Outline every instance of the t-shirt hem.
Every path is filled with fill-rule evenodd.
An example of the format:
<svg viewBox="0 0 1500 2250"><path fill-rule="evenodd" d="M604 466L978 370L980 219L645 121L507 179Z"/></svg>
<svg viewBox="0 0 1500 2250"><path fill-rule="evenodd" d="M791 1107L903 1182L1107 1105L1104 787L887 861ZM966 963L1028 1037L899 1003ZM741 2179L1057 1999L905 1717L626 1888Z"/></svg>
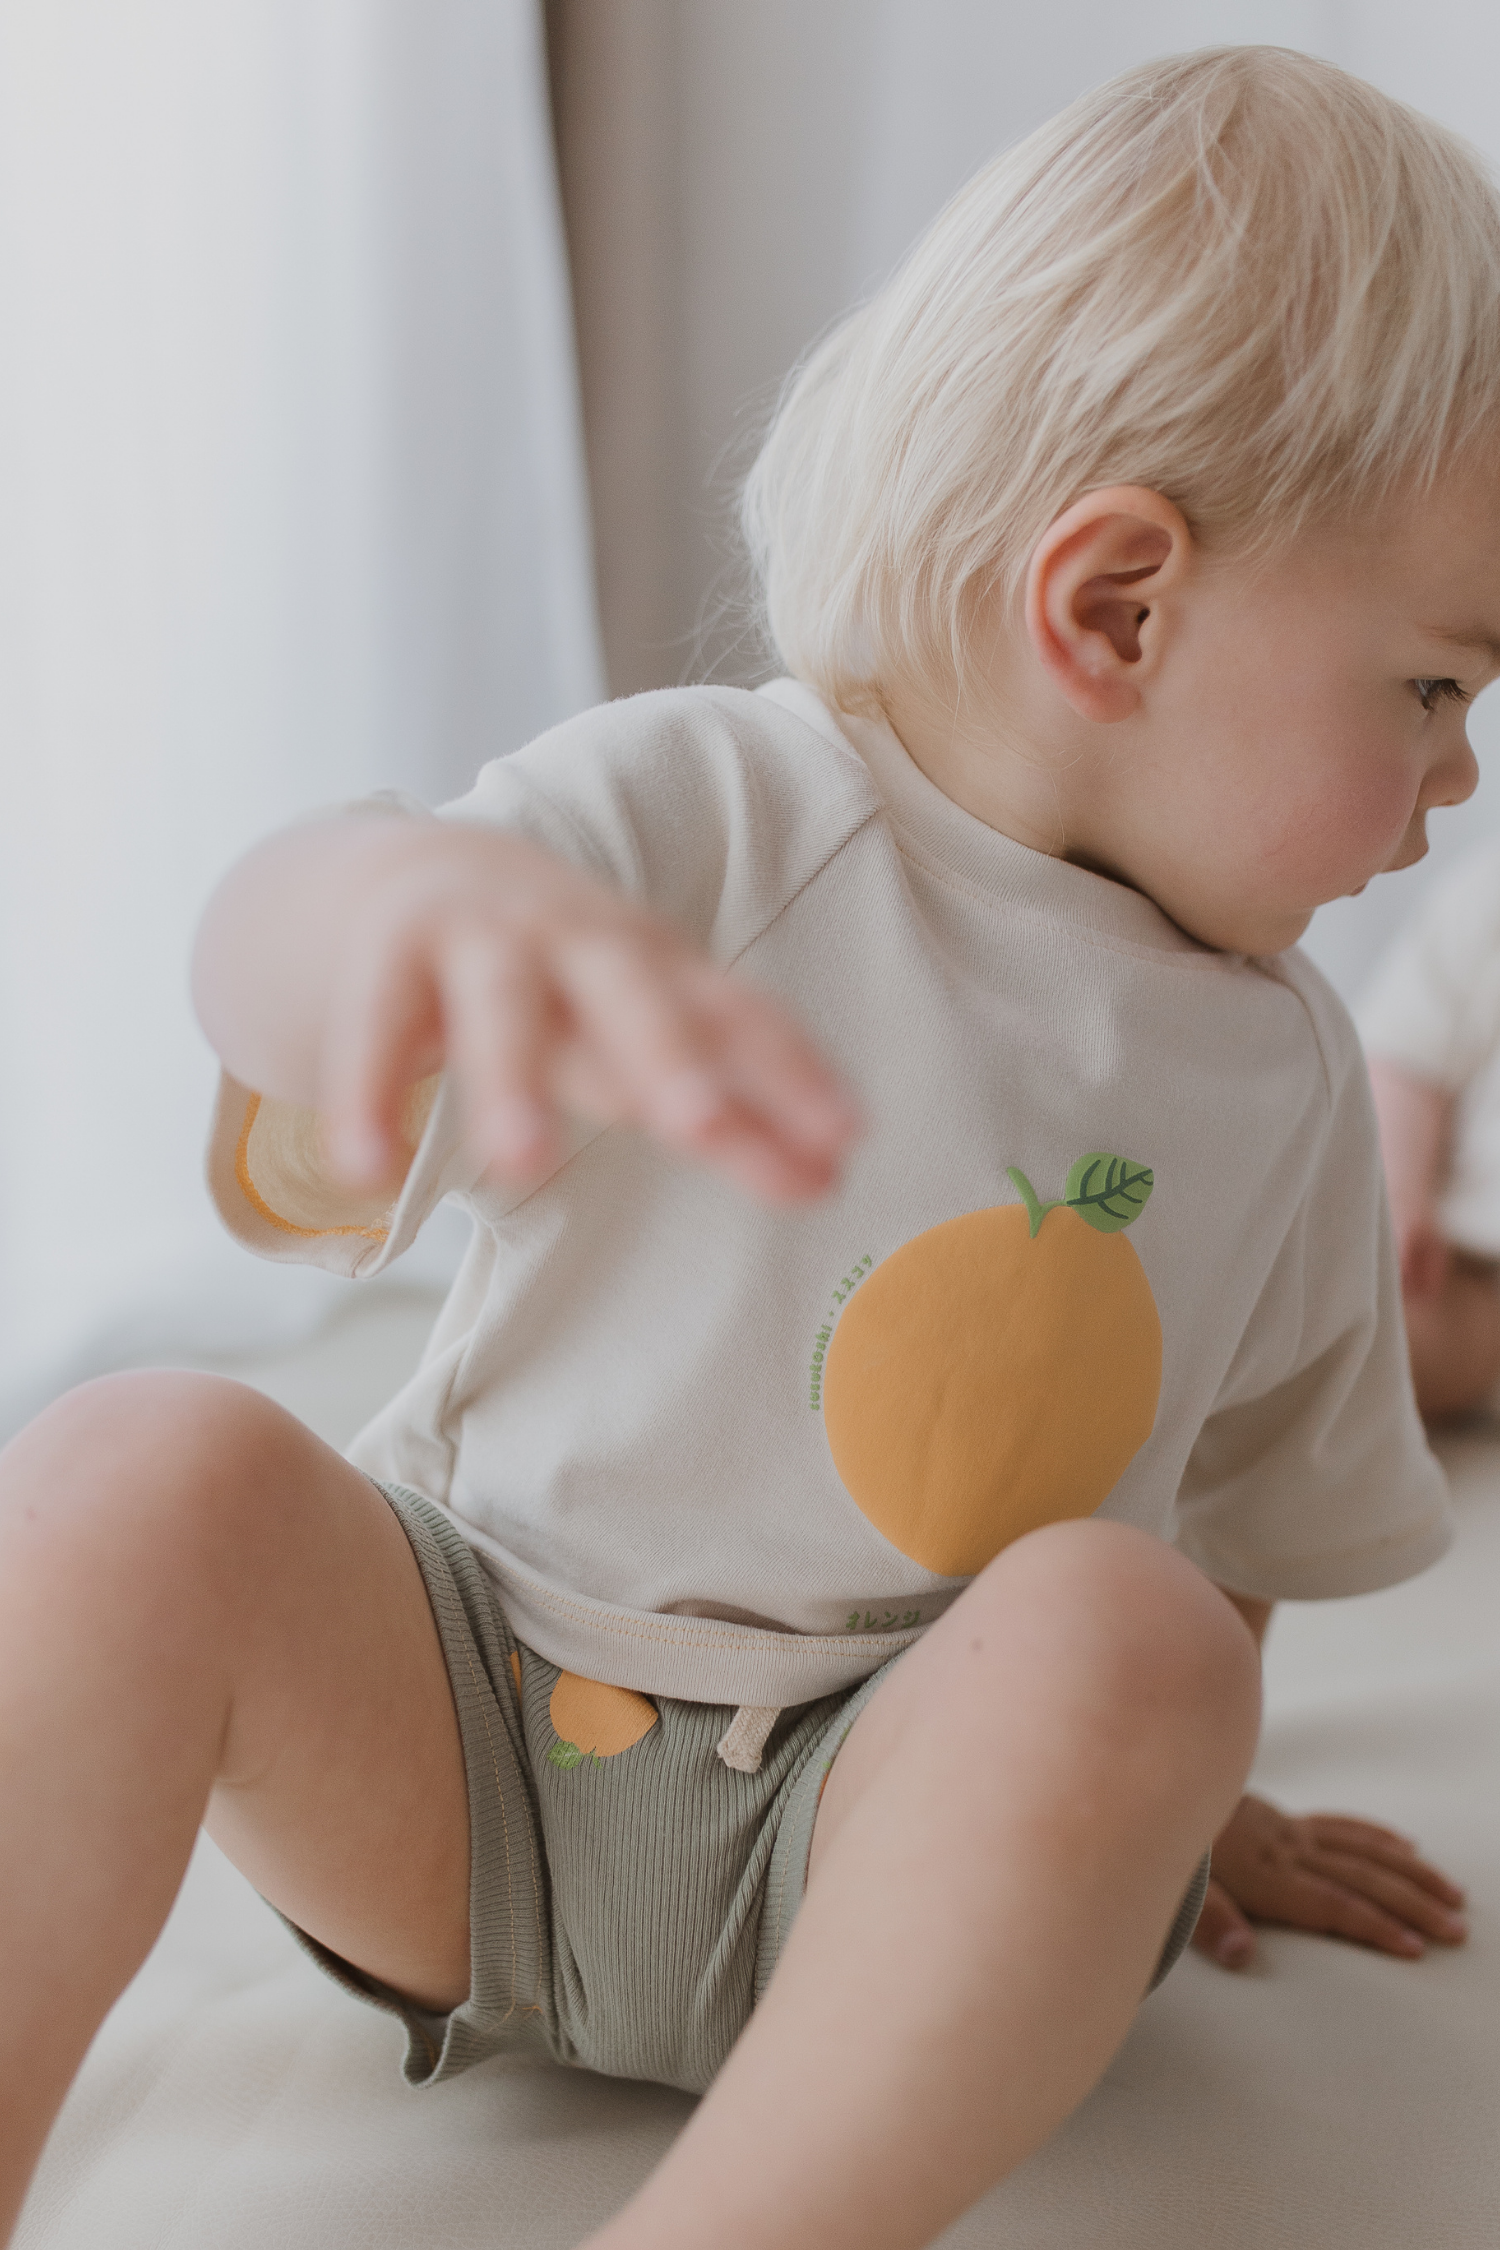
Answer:
<svg viewBox="0 0 1500 2250"><path fill-rule="evenodd" d="M896 1632L865 1631L830 1635L778 1631L699 1616L628 1609L550 1585L487 1535L454 1513L453 1522L499 1589L511 1631L543 1659L584 1677L644 1693L714 1704L786 1708L851 1688L920 1639L927 1626Z"/></svg>

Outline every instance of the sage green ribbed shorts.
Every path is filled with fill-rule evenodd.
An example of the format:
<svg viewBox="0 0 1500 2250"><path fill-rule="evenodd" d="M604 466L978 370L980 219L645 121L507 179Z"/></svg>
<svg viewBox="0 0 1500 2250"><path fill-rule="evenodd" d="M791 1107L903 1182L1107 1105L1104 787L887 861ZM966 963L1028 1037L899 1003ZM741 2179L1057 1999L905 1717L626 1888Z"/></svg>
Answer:
<svg viewBox="0 0 1500 2250"><path fill-rule="evenodd" d="M802 1897L815 1818L824 1781L853 1722L892 1667L887 1664L858 1686L779 1713L754 1773L728 1768L716 1749L736 1715L731 1708L666 1698L646 1699L576 1680L515 1641L495 1587L446 1514L404 1487L380 1486L407 1533L425 1581L446 1656L467 1766L471 1819L471 1993L450 2015L433 2017L368 1979L300 1931L299 1939L346 1988L399 2016L407 2029L406 2080L426 2087L496 2053L527 2049L605 2073L702 2091L718 2071L770 1977ZM1154 1981L1158 1983L1189 1941L1207 1885L1206 1859L1175 1920ZM582 1714L604 1753L582 1751L563 1729ZM616 1699L589 1711L589 1695Z"/></svg>

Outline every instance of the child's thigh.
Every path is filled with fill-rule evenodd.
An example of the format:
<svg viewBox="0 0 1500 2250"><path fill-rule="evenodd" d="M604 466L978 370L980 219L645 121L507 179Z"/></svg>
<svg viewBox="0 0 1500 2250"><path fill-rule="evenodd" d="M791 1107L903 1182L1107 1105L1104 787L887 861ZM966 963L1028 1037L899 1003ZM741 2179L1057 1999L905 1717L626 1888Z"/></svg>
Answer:
<svg viewBox="0 0 1500 2250"><path fill-rule="evenodd" d="M181 1788L208 1794L204 1825L272 1905L365 1972L424 2001L449 2004L468 1988L468 1803L458 1728L440 1642L420 1570L402 1526L378 1489L288 1413L246 1387L211 1377L161 1373L112 1378L62 1400L0 1457L0 1529L29 1530L24 1567L55 1582L40 1607L69 1621L72 1673L97 1671L95 1737L121 1735L121 1755L139 1750L157 1773L181 1769Z"/></svg>

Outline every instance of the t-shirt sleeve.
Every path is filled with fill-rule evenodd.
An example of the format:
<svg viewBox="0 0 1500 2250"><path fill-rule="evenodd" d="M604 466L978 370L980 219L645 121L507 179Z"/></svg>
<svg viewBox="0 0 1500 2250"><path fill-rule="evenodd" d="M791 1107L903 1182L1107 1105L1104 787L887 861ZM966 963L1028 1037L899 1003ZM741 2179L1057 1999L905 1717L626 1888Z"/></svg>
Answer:
<svg viewBox="0 0 1500 2250"><path fill-rule="evenodd" d="M675 923L722 963L733 962L877 806L872 784L855 749L836 745L772 699L740 690L699 688L643 694L592 710L483 768L469 794L441 808L440 819L503 826L532 840Z"/></svg>
<svg viewBox="0 0 1500 2250"><path fill-rule="evenodd" d="M1321 1154L1214 1409L1196 1441L1178 1496L1176 1544L1214 1579L1237 1592L1266 1599L1313 1598L1369 1592L1414 1575L1442 1555L1452 1536L1446 1481L1425 1440L1412 1393L1396 1267L1368 1085L1352 1032L1334 1004L1319 1009L1334 1031L1324 1050L1329 1062L1330 1106Z"/></svg>
<svg viewBox="0 0 1500 2250"><path fill-rule="evenodd" d="M526 837L673 921L723 963L732 963L874 808L873 789L855 750L840 750L770 700L738 690L690 689L644 695L586 712L482 770L472 791L433 814L388 792L369 806L407 817L499 826ZM223 1077L207 1160L210 1189L222 1219L244 1246L270 1259L317 1264L359 1279L379 1273L408 1246L437 1201L475 1185L476 1168L464 1153L457 1099L449 1083L435 1079L415 1090L406 1125L412 1161L398 1195L354 1195L330 1174L314 1113L264 1098ZM590 1134L580 1128L565 1137L562 1163ZM533 1181L515 1188L515 1201L533 1192ZM488 1208L503 1209L503 1200L487 1190Z"/></svg>
<svg viewBox="0 0 1500 2250"><path fill-rule="evenodd" d="M413 1242L423 1222L445 1194L473 1183L465 1166L451 1096L437 1075L412 1088L401 1127L410 1157L399 1188L361 1192L342 1183L327 1162L315 1111L261 1095L221 1070L207 1151L206 1176L211 1200L228 1231L252 1252L271 1261L316 1265L354 1279L380 1273ZM431 811L402 791L383 790L336 810L409 820L431 821Z"/></svg>
<svg viewBox="0 0 1500 2250"><path fill-rule="evenodd" d="M1367 1051L1448 1092L1458 1094L1500 1044L1500 846L1491 843L1468 855L1432 892L1398 934L1383 957L1355 1014Z"/></svg>
<svg viewBox="0 0 1500 2250"><path fill-rule="evenodd" d="M368 1278L381 1271L410 1246L428 1215L447 1193L473 1185L473 1169L465 1159L448 1089L436 1076L412 1089L403 1128L411 1159L398 1192L363 1193L346 1188L330 1170L321 1144L319 1120L313 1111L260 1096L225 1072L221 1076L209 1145L207 1172L211 1196L226 1227L246 1248L272 1261L317 1265L352 1278Z"/></svg>

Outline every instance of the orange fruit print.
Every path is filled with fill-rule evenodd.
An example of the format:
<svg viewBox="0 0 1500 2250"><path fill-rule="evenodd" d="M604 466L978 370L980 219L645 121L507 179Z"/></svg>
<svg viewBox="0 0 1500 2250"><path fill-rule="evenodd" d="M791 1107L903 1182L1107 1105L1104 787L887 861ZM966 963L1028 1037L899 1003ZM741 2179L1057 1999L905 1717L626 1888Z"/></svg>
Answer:
<svg viewBox="0 0 1500 2250"><path fill-rule="evenodd" d="M952 1218L913 1238L876 1266L845 1306L827 1351L822 1394L827 1439L836 1468L850 1495L876 1529L911 1560L939 1576L973 1576L1013 1539L1044 1524L1094 1513L1153 1429L1160 1392L1163 1337L1150 1283L1124 1230L1142 1209L1154 1183L1148 1167L1096 1151L1074 1163L1062 1198L1043 1204L1019 1169L1008 1173L1024 1200Z"/></svg>
<svg viewBox="0 0 1500 2250"><path fill-rule="evenodd" d="M657 1725L659 1712L649 1698L622 1687L594 1681L564 1670L560 1672L550 1699L549 1714L557 1739L546 1753L550 1762L562 1770L569 1770L588 1760L596 1763L629 1750Z"/></svg>

